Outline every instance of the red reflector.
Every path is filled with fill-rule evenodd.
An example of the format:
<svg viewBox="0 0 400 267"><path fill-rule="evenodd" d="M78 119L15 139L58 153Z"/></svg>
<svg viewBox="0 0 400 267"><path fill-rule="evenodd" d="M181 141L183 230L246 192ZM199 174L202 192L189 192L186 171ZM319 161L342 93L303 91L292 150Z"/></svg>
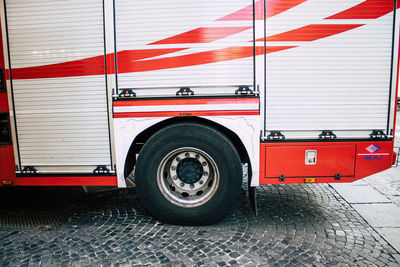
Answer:
<svg viewBox="0 0 400 267"><path fill-rule="evenodd" d="M6 186L10 186L13 185L13 180L2 180L2 185Z"/></svg>
<svg viewBox="0 0 400 267"><path fill-rule="evenodd" d="M316 178L304 178L304 183L315 183L316 182Z"/></svg>

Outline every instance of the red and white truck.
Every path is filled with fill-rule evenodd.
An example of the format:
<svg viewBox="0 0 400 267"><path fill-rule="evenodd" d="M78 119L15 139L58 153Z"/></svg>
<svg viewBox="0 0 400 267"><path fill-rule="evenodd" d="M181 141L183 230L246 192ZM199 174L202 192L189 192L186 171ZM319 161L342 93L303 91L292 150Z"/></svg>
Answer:
<svg viewBox="0 0 400 267"><path fill-rule="evenodd" d="M265 184L289 184L351 182L390 168L394 160L393 143L399 68L399 0L205 0L201 1L119 0L3 0L0 4L2 38L0 112L1 119L0 178L2 186L110 186L123 188L135 184L144 206L156 217L167 222L197 224L213 223L225 216L240 192L244 173L248 174L250 194L254 203L254 187Z"/></svg>

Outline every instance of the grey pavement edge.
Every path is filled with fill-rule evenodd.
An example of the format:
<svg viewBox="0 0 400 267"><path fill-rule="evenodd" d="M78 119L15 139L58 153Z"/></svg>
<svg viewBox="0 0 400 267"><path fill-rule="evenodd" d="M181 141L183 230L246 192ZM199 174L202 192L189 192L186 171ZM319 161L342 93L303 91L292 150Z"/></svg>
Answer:
<svg viewBox="0 0 400 267"><path fill-rule="evenodd" d="M338 192L364 219L372 227L395 249L400 252L400 166L397 166L380 173L368 177L350 184L330 184L330 186ZM395 146L398 150L400 146L400 128L396 126L396 133ZM398 119L397 126L400 123Z"/></svg>

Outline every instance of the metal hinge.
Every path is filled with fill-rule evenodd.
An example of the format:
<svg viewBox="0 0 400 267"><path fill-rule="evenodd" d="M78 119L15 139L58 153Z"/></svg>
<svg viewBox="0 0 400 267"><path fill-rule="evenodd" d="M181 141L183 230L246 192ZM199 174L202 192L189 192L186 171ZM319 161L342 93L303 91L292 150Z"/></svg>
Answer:
<svg viewBox="0 0 400 267"><path fill-rule="evenodd" d="M123 88L125 89L121 89L121 93L118 94L118 98L132 98L136 97L136 93L132 90L134 89L128 88Z"/></svg>
<svg viewBox="0 0 400 267"><path fill-rule="evenodd" d="M249 86L239 86L239 90L238 88L235 92L235 95L254 95L254 91L249 88Z"/></svg>
<svg viewBox="0 0 400 267"><path fill-rule="evenodd" d="M34 174L38 171L32 166L25 166L21 172L23 174Z"/></svg>
<svg viewBox="0 0 400 267"><path fill-rule="evenodd" d="M333 139L337 138L336 134L332 133L334 132L330 130L323 130L321 134L319 136L320 139Z"/></svg>
<svg viewBox="0 0 400 267"><path fill-rule="evenodd" d="M385 134L383 130L373 130L371 134L370 133L370 138L373 139L386 139L388 138L386 134Z"/></svg>
<svg viewBox="0 0 400 267"><path fill-rule="evenodd" d="M98 174L110 174L110 169L109 169L104 165L100 165L96 167L93 171L93 173Z"/></svg>
<svg viewBox="0 0 400 267"><path fill-rule="evenodd" d="M286 139L285 138L285 136L279 131L271 131L271 132L267 137L267 139L280 140Z"/></svg>
<svg viewBox="0 0 400 267"><path fill-rule="evenodd" d="M194 95L194 91L193 91L188 87L183 87L179 89L176 93L177 96L185 96Z"/></svg>

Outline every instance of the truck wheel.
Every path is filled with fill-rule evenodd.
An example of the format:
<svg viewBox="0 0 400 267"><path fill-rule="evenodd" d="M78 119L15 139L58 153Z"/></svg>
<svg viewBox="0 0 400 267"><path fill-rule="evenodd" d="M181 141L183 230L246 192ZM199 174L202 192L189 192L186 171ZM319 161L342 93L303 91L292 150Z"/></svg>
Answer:
<svg viewBox="0 0 400 267"><path fill-rule="evenodd" d="M227 137L212 127L196 123L179 123L169 126L156 133L146 142L138 156L135 174L138 192L143 204L150 213L157 218L167 223L180 224L205 225L214 223L221 219L228 213L238 197L241 188L242 178L242 170L240 158L234 146Z"/></svg>

